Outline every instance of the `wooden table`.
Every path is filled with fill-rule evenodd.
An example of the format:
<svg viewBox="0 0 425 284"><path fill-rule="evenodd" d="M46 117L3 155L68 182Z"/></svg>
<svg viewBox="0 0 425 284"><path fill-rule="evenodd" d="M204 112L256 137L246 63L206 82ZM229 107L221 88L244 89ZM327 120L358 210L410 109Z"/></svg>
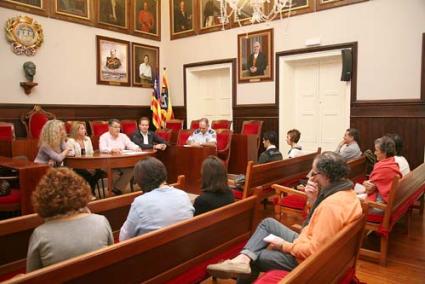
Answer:
<svg viewBox="0 0 425 284"><path fill-rule="evenodd" d="M201 171L202 161L210 155L217 155L216 147L198 147L176 146L171 145L164 151L158 151L156 154L157 158L165 164L168 174L168 183L176 182L177 176L183 174L186 178L186 186L185 191L195 194L200 194L201 178Z"/></svg>
<svg viewBox="0 0 425 284"><path fill-rule="evenodd" d="M249 161L256 162L258 153L257 144L257 136L255 135L233 134L232 138L231 147L230 157L229 161L228 172L234 174L245 174L248 162Z"/></svg>
<svg viewBox="0 0 425 284"><path fill-rule="evenodd" d="M64 161L65 166L72 168L79 169L102 169L106 170L108 178L108 195L111 195L112 190L113 186L113 182L112 169L117 168L125 168L134 167L136 163L140 160L145 158L149 156L153 156L156 152L156 150L146 150L142 152L136 152L129 154L111 154L101 153L96 151L93 156L85 156L67 157Z"/></svg>
<svg viewBox="0 0 425 284"><path fill-rule="evenodd" d="M19 177L19 184L21 196L21 215L29 214L34 212L32 206L31 200L31 196L41 178L49 168L49 166L44 164L38 164L30 161L24 160L17 160L6 157L0 157L0 166L17 170Z"/></svg>

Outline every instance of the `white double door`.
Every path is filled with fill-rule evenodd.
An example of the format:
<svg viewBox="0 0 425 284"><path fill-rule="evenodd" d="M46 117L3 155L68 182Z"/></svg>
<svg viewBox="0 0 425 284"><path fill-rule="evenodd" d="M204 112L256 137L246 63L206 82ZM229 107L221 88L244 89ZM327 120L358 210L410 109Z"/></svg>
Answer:
<svg viewBox="0 0 425 284"><path fill-rule="evenodd" d="M223 119L232 120L232 75L231 64L219 64L215 65L201 66L188 69L186 71L187 101L187 124L190 128L190 121L205 117L209 119L209 121Z"/></svg>
<svg viewBox="0 0 425 284"><path fill-rule="evenodd" d="M315 151L318 147L322 147L322 151L330 150L333 151L341 140L345 130L349 127L350 119L350 83L340 81L342 64L340 55L336 55L322 58L313 58L302 60L288 61L285 68L286 74L290 78L282 78L285 84L291 84L281 91L280 104L280 130L282 138L286 137L286 133L289 129L296 128L301 132L301 139L299 143L307 153ZM282 150L286 152L289 148L283 138L280 143Z"/></svg>

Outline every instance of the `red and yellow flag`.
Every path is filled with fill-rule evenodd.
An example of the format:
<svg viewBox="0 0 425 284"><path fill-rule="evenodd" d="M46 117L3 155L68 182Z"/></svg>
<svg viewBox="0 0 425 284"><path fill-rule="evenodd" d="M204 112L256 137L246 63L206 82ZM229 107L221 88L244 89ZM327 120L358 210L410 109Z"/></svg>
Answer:
<svg viewBox="0 0 425 284"><path fill-rule="evenodd" d="M151 104L150 108L152 112L152 122L156 128L156 129L160 129L162 125L161 113L160 98L160 93L159 89L158 76L154 81L154 87L151 100Z"/></svg>
<svg viewBox="0 0 425 284"><path fill-rule="evenodd" d="M168 88L168 80L166 72L166 69L164 68L162 79L162 87L160 103L161 111L161 119L164 126L166 121L174 118L173 110L172 108L171 99Z"/></svg>

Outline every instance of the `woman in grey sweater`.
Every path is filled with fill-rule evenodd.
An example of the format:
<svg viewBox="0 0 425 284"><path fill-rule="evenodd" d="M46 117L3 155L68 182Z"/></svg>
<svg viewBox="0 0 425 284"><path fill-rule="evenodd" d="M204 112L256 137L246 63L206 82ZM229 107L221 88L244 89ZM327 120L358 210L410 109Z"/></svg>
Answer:
<svg viewBox="0 0 425 284"><path fill-rule="evenodd" d="M36 228L32 234L29 245L27 257L27 273L70 258L96 250L104 247L113 244L113 237L109 222L104 216L92 214L86 206L91 199L91 191L89 186L84 179L68 168L51 168L41 180L36 189L33 195L33 203L34 209L45 221L45 223Z"/></svg>

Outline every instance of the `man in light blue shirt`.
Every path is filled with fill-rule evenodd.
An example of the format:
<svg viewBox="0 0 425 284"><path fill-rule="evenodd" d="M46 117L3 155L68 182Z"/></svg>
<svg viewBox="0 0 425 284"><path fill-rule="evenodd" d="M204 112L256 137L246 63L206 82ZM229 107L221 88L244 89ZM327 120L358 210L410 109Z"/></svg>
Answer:
<svg viewBox="0 0 425 284"><path fill-rule="evenodd" d="M216 138L216 133L214 129L209 128L209 123L207 118L202 118L199 123L199 129L195 130L192 135L188 138L187 144L195 146L216 146L217 141Z"/></svg>
<svg viewBox="0 0 425 284"><path fill-rule="evenodd" d="M149 157L138 162L134 169L134 176L135 180L141 188L144 194L136 198L132 204L127 219L120 231L119 241L123 241L161 228L193 217L194 212L194 208L187 193L179 189L171 187L166 184L167 174L166 169L162 162L153 157Z"/></svg>

